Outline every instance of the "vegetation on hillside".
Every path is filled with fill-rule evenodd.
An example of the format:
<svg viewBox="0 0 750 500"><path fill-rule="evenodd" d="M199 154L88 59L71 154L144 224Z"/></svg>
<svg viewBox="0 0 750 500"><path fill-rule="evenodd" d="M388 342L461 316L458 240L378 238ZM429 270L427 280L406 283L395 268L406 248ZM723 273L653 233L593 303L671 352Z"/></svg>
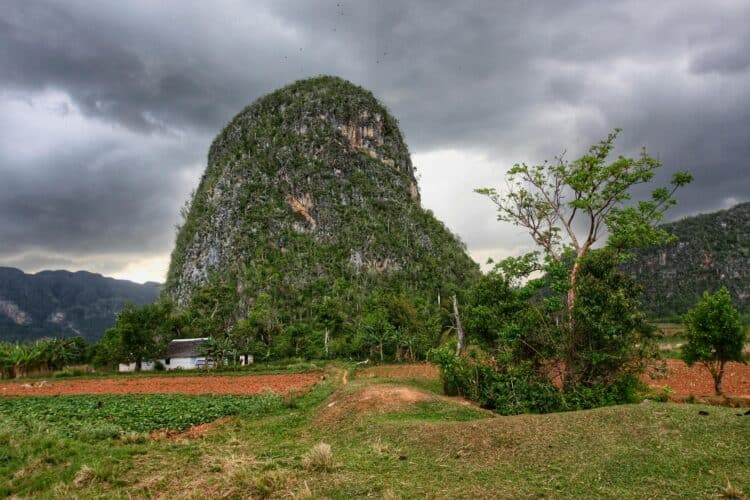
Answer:
<svg viewBox="0 0 750 500"><path fill-rule="evenodd" d="M428 211L422 208L409 154L395 119L368 91L335 77L319 77L297 82L263 97L237 115L211 145L205 174L184 213L185 219L178 232L165 292L187 316L188 327L219 340L226 337L238 350L251 351L258 359L299 355L310 358L350 357L417 358L436 345L449 316L441 311L440 297L447 297L478 279L478 266L466 255L464 244Z"/></svg>
<svg viewBox="0 0 750 500"><path fill-rule="evenodd" d="M627 271L637 277L643 288L642 301L645 313L654 318L677 319L700 300L705 290L713 294L723 286L727 288L734 302L742 313L750 313L750 203L744 203L727 210L682 219L662 226L667 231L676 237L675 242L639 250L636 259L626 265Z"/></svg>

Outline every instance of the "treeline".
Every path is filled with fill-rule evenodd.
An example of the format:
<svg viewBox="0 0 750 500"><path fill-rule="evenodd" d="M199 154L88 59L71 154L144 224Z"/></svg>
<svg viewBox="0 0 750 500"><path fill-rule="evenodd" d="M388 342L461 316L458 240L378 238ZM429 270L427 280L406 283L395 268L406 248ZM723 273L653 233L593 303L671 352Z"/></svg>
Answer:
<svg viewBox="0 0 750 500"><path fill-rule="evenodd" d="M311 301L307 317L290 318L283 302L264 292L260 293L249 307L247 315L241 319L234 318L233 288L227 284L204 288L194 296L188 308L178 308L166 298L154 304L141 307L128 306L118 316L115 326L107 331L95 350L94 361L100 365L113 366L121 362L140 364L163 357L169 341L176 338L210 337L206 354L218 361L239 361L240 357L249 355L259 362L292 358L409 361L424 360L430 350L438 345L443 332L451 327L451 319L448 304L439 304L437 295L431 302L401 293L378 292L353 296L352 290L341 285L330 289L332 293Z"/></svg>

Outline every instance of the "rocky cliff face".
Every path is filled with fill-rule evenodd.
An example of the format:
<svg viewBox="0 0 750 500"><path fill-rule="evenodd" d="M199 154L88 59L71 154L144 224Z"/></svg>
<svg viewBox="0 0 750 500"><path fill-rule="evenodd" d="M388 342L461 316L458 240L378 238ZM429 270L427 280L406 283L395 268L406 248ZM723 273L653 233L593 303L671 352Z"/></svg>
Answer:
<svg viewBox="0 0 750 500"><path fill-rule="evenodd" d="M129 302L139 305L155 302L160 292L160 285L152 283L142 285L122 280L117 280L88 272L46 271L35 274L27 274L15 268L0 267L0 341L30 340L48 336L72 336L81 335L89 341L96 341L102 336L105 330L114 324L115 316Z"/></svg>
<svg viewBox="0 0 750 500"><path fill-rule="evenodd" d="M368 293L385 288L435 297L438 291L462 285L476 277L479 269L467 256L463 246L432 214L422 208L410 156L396 121L371 93L335 77L320 77L296 82L256 101L233 119L210 146L207 166L178 235L169 271L165 292L181 306L187 306L198 291L220 284L232 284L235 319L241 319L260 292L267 292L283 302L286 313L297 317L307 314L295 304L311 301L335 288Z"/></svg>
<svg viewBox="0 0 750 500"><path fill-rule="evenodd" d="M663 226L678 237L677 241L663 247L650 249L640 253L636 261L628 265L628 270L638 278L644 288L643 306L650 314L661 317L683 314L697 302L704 291L714 292L722 286L726 286L732 295L735 305L744 311L750 311L750 203L745 203L728 210L688 218Z"/></svg>

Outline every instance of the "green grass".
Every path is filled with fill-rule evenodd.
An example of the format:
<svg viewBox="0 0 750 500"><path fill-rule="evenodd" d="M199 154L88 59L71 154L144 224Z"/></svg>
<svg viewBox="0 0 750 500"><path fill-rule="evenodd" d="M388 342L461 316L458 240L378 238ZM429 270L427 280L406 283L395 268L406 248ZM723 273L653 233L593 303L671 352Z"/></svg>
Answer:
<svg viewBox="0 0 750 500"><path fill-rule="evenodd" d="M97 395L9 398L0 398L0 416L10 418L30 429L42 425L47 433L54 433L69 437L85 438L90 437L118 437L128 432L148 432L162 429L183 430L192 426L212 421L225 416L251 416L281 408L283 399L273 393L255 396L225 396L207 395L195 396L173 395Z"/></svg>
<svg viewBox="0 0 750 500"><path fill-rule="evenodd" d="M429 383L408 383L426 395L424 400L391 408L366 408L354 418L348 413L335 420L322 419L332 401L355 403L361 390L387 380L354 380L342 389L339 369L307 394L269 407L254 406L199 439L157 440L102 436L80 439L66 430L68 418L97 425L102 422L133 426L137 412L113 411L110 421L88 407L82 410L67 407L51 416L45 406L60 408L62 398L17 398L0 401L0 495L47 497L137 497L166 495L170 497L319 497L342 498L365 497L564 497L691 498L717 496L738 491L750 494L750 416L737 416L739 410L721 407L651 403L556 414L503 417L433 394ZM139 395L127 403L156 415L165 404L173 414L195 407L214 408L204 399L169 395L154 400ZM320 441L332 446L334 466L330 472L307 470L302 457ZM228 397L229 407L246 404L240 398ZM98 398L78 400L89 404Z"/></svg>

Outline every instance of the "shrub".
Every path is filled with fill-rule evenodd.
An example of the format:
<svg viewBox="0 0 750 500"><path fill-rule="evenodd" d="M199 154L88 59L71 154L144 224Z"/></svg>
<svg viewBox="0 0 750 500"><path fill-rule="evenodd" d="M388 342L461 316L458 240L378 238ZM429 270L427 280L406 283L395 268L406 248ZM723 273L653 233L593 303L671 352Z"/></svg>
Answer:
<svg viewBox="0 0 750 500"><path fill-rule="evenodd" d="M550 381L533 370L530 363L499 366L490 359L478 353L471 357L457 357L444 348L431 351L431 358L440 366L445 393L449 395L459 395L477 402L484 408L492 409L502 414L509 415L529 412L543 413L562 410L559 392Z"/></svg>
<svg viewBox="0 0 750 500"><path fill-rule="evenodd" d="M614 383L587 385L580 384L567 388L565 392L555 386L552 381L530 362L510 363L496 363L492 358L478 354L457 357L445 348L431 351L431 359L440 366L445 393L449 395L459 395L475 401L484 407L505 415L525 413L546 413L560 411L577 410L609 405L634 402L639 385L638 379L631 376L623 376Z"/></svg>

